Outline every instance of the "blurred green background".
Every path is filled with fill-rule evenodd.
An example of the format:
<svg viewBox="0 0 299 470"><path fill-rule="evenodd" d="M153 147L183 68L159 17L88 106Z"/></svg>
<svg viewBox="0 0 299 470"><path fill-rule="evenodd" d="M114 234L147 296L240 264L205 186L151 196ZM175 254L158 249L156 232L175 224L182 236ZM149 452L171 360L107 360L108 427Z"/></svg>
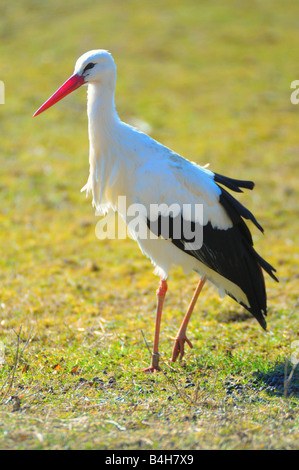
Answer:
<svg viewBox="0 0 299 470"><path fill-rule="evenodd" d="M54 380L52 366L63 356L69 370L78 363L83 373L98 374L108 368L114 375L117 368L121 381L147 364L148 354L139 331L143 329L149 341L153 337L156 279L152 274L152 267L132 240L98 241L94 232L97 220L90 202L80 191L88 176L88 144L85 88L79 90L39 117L32 119L32 113L72 74L76 58L90 49L107 48L114 57L118 70L116 105L121 119L130 123L145 121L153 137L188 158L227 176L255 180L255 190L239 197L251 209L265 229L264 237L252 228L257 251L278 269L279 285L267 279L271 336L263 335L257 322L230 300L221 301L211 286L203 292L191 325L191 335L195 348L187 356L191 372L198 371L198 358L208 357L224 377L231 373L230 365L220 360L228 349L249 367L268 368L289 354L292 341L298 339L298 106L290 103L291 81L298 79L299 21L298 2L289 0L221 1L212 0L160 1L57 1L17 0L0 4L0 79L5 83L5 104L0 106L0 230L1 244L0 271L0 338L7 346L7 368L2 368L4 380L14 360L16 338L14 332L22 325L24 338L35 335L24 360L30 366L25 373L21 361L16 370L18 383L27 391L22 399L35 416L45 411L37 402L31 403L32 387ZM173 340L197 280L196 276L186 279L178 268L171 277L162 328L162 353L169 358ZM267 443L254 441L256 446L293 446L286 431L273 431L274 417L268 430L262 429ZM193 447L198 443L192 430L185 437L175 438L170 445ZM221 444L221 436L213 433L205 442L207 447ZM49 436L37 445L52 446L55 440L49 424ZM29 431L29 441L17 445L31 447L37 446ZM129 434L126 445L135 446L134 434ZM159 447L159 439L150 436L151 447ZM74 447L85 441L73 435ZM107 334L97 338L104 325ZM95 357L94 350L101 350L100 357ZM239 447L247 446L240 437Z"/></svg>

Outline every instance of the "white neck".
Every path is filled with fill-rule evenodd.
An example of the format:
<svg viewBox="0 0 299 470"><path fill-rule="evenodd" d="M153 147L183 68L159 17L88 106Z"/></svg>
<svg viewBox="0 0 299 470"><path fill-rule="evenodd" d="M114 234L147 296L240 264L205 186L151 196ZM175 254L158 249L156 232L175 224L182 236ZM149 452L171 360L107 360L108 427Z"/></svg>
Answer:
<svg viewBox="0 0 299 470"><path fill-rule="evenodd" d="M92 83L88 85L88 98L87 109L90 147L89 161L90 165L90 174L86 189L92 192L94 205L98 208L101 203L115 163L116 154L115 147L121 123L116 111L114 99L115 84L112 80L109 85L102 85L99 83Z"/></svg>
<svg viewBox="0 0 299 470"><path fill-rule="evenodd" d="M115 130L115 127L120 123L115 107L114 97L115 91L115 86L103 86L99 83L88 84L88 92L87 111L89 123L89 137L91 149L98 154L102 153L107 140Z"/></svg>

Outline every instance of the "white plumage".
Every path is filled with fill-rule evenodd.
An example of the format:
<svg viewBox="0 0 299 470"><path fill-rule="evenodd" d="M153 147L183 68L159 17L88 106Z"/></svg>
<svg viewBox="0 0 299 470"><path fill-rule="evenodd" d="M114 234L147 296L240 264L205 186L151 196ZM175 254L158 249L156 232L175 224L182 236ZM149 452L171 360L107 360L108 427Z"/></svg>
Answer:
<svg viewBox="0 0 299 470"><path fill-rule="evenodd" d="M235 191L241 192L240 187L252 189L253 183L224 177L187 160L140 131L120 120L115 109L114 98L116 79L116 67L112 56L105 50L95 50L83 54L76 63L74 74L35 114L39 114L66 95L83 84L88 84L88 103L87 107L90 150L90 171L87 183L82 190L92 194L93 203L98 214L104 214L109 210L117 210L128 225L131 218L118 207L118 196L126 196L126 207L135 204L142 204L146 211L142 221L148 236L144 239L140 239L137 231L132 233L143 253L150 258L155 267L155 271L162 279L158 296L156 332L152 364L146 371L158 370L158 340L162 307L167 287L166 280L172 265L181 265L187 275L195 269L202 277L194 304L206 278L219 288L221 294L227 293L255 315L261 325L265 328L266 297L261 266L273 277L273 268L254 251L250 234L242 218L250 219L260 228L253 215L218 184L226 185ZM191 223L203 225L204 242L202 250L186 250L186 240L164 239L159 232L154 240L150 235L151 209L152 204L179 205L182 218L191 219L183 210L184 204L203 204L203 219L193 217ZM178 336L172 359L176 359L179 353L184 354L184 343L191 345L185 333L194 305L191 304Z"/></svg>

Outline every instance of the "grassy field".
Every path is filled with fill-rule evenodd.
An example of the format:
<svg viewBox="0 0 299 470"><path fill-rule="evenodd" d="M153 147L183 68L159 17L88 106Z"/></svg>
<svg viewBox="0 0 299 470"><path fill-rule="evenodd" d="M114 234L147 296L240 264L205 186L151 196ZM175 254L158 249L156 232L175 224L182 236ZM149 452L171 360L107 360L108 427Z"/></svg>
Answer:
<svg viewBox="0 0 299 470"><path fill-rule="evenodd" d="M0 449L299 449L299 376L297 368L287 384L285 380L291 373L290 357L299 338L298 297L298 107L290 103L290 83L298 77L298 5L296 1L263 0L249 1L163 0L159 2L74 0L20 1L0 3L0 78L5 84L5 104L0 106L0 225L1 254L0 261L0 339L5 345L5 363L0 366ZM163 373L147 376L139 372L150 360L142 335L152 344L158 278L152 275L152 267L132 240L98 241L94 233L97 220L90 202L80 191L88 176L88 150L86 96L83 88L34 120L31 114L71 75L76 58L88 49L106 48L113 54L118 68L116 103L120 117L129 123L142 119L151 126L151 135L184 156L229 176L255 180L255 191L239 196L266 229L264 237L251 226L257 250L278 269L279 285L267 277L269 332L263 332L256 321L228 297L221 301L211 285L204 288L191 322L189 336L194 345L181 364L169 362L173 341L196 284L196 274L186 279L180 269L172 272L162 321L161 350Z"/></svg>

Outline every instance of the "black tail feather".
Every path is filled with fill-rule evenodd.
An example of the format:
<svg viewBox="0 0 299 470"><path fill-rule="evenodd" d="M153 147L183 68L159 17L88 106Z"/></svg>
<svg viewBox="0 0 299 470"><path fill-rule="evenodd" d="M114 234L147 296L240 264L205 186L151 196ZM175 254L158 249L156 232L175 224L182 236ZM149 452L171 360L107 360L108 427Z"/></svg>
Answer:
<svg viewBox="0 0 299 470"><path fill-rule="evenodd" d="M227 177L223 175L217 174L219 173L214 173L214 178L215 182L219 183L236 192L244 192L239 188L244 188L252 190L254 187L254 182L246 180L240 180Z"/></svg>
<svg viewBox="0 0 299 470"><path fill-rule="evenodd" d="M257 253L253 247L254 246L250 246L250 248L256 259L259 265L269 274L271 278L277 282L279 282L278 278L275 276L273 272L276 272L276 269L273 267Z"/></svg>
<svg viewBox="0 0 299 470"><path fill-rule="evenodd" d="M248 298L250 307L241 302L239 303L253 314L263 328L266 329L267 301L265 283L262 270L268 273L275 281L279 282L274 273L277 271L254 250L251 233L243 219L251 220L263 233L263 229L257 221L251 212L247 209L229 193L221 187L220 202L226 210L232 221L234 227L238 227L239 231L243 235L244 257L243 256L244 269L247 273L246 283L242 287ZM221 175L220 180L216 176L215 180L229 187L226 180L221 179ZM240 275L240 280L238 284L241 287L242 280ZM249 181L249 189L253 188ZM231 297L234 297L228 292ZM230 179L228 183L231 184Z"/></svg>
<svg viewBox="0 0 299 470"><path fill-rule="evenodd" d="M225 208L230 215L231 215L232 211L236 213L232 220L234 220L234 219L237 214L242 217L248 220L251 220L258 229L259 229L263 234L264 230L262 227L257 221L252 213L229 193L225 190L221 188L220 202Z"/></svg>

